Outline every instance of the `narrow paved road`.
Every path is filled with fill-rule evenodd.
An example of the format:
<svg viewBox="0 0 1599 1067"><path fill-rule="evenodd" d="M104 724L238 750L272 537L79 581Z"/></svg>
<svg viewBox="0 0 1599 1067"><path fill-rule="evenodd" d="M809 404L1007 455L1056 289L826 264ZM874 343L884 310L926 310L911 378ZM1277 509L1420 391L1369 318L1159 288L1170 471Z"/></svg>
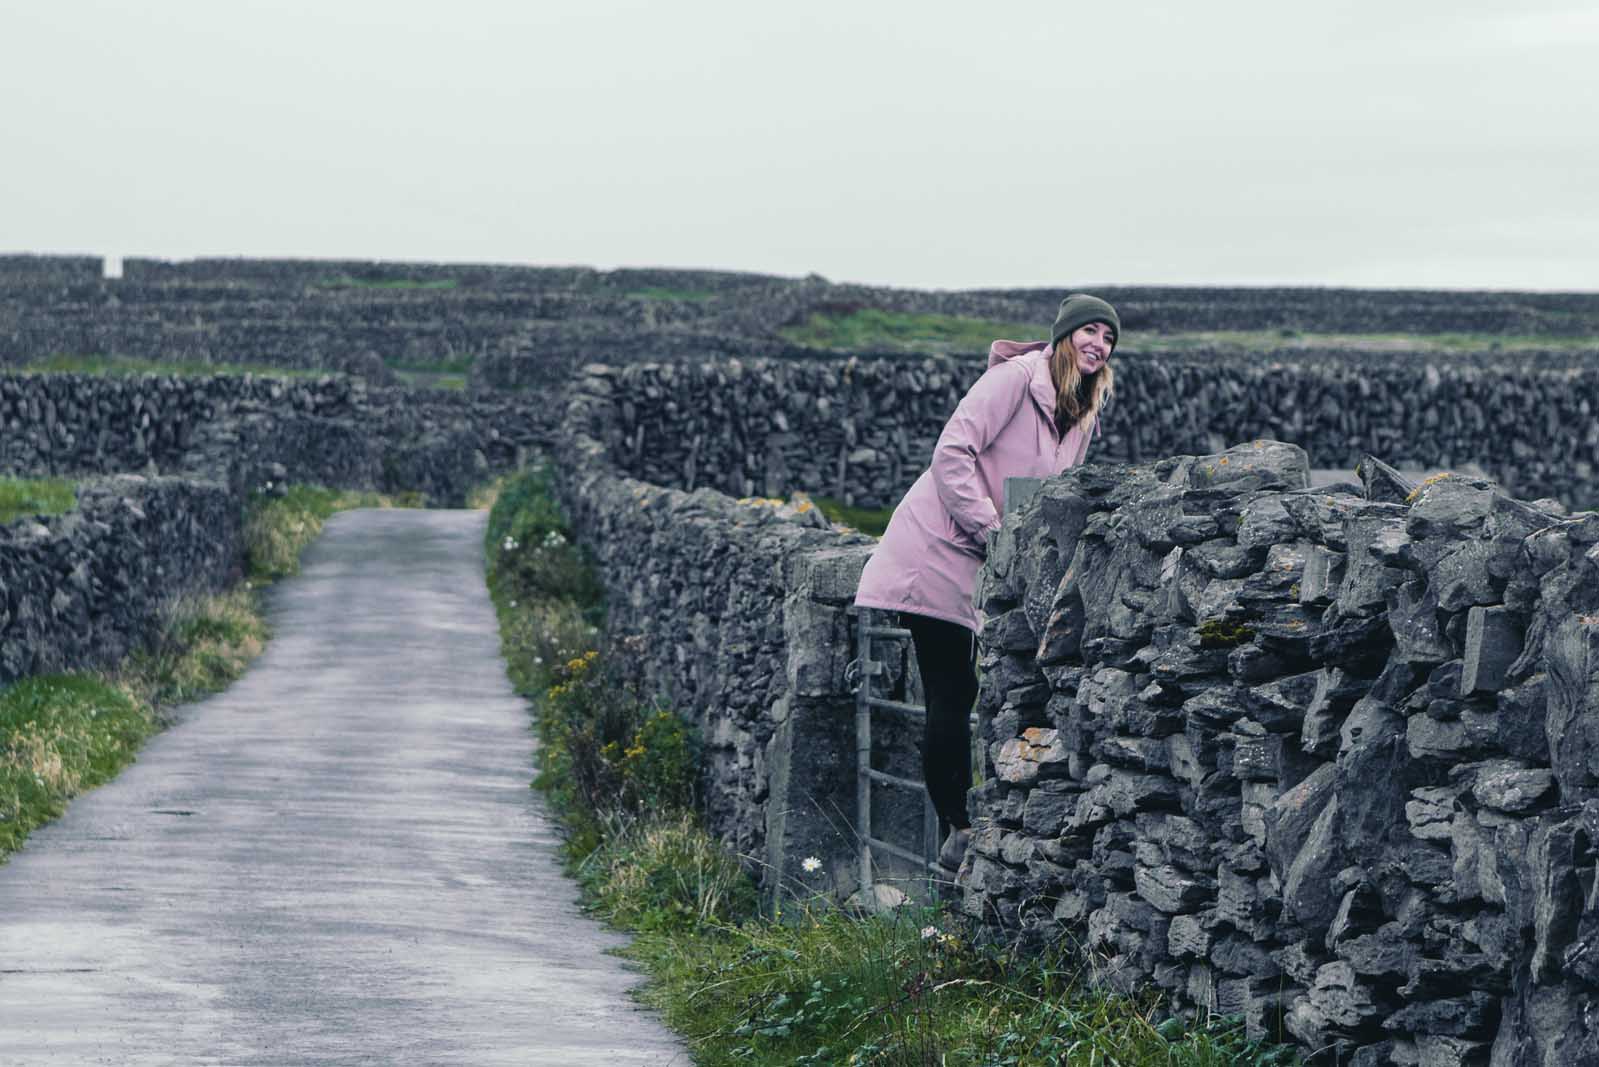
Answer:
<svg viewBox="0 0 1599 1067"><path fill-rule="evenodd" d="M339 514L307 554L303 574L272 591L273 641L251 671L229 691L191 708L115 781L83 798L0 869L0 1064L236 1065L689 1065L679 1043L626 995L636 978L605 950L619 942L576 910L574 889L559 874L553 831L529 786L532 744L525 707L506 683L480 564L484 513L367 510Z"/></svg>

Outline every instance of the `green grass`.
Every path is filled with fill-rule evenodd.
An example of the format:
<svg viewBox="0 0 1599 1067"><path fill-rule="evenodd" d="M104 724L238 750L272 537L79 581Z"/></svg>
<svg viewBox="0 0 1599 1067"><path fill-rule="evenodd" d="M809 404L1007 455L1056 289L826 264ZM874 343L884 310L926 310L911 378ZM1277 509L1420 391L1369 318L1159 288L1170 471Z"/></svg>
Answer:
<svg viewBox="0 0 1599 1067"><path fill-rule="evenodd" d="M246 569L248 577L259 584L298 573L300 553L321 531L324 522L337 511L360 507L424 507L425 501L420 494L385 495L370 491L336 490L314 485L289 486L280 493L255 493L247 505L245 521Z"/></svg>
<svg viewBox="0 0 1599 1067"><path fill-rule="evenodd" d="M147 374L190 377L251 374L257 376L307 378L325 377L336 372L320 369L286 368L255 364L164 361L103 354L55 354L18 367L19 372L27 374L72 373L116 378Z"/></svg>
<svg viewBox="0 0 1599 1067"><path fill-rule="evenodd" d="M847 505L833 498L819 496L810 498L829 520L873 536L882 536L893 513L894 508L868 509Z"/></svg>
<svg viewBox="0 0 1599 1067"><path fill-rule="evenodd" d="M356 278L348 275L330 277L319 280L316 284L320 288L336 289L433 290L454 290L460 285L456 279L412 279L402 278L370 279Z"/></svg>
<svg viewBox="0 0 1599 1067"><path fill-rule="evenodd" d="M862 918L827 906L801 907L783 921L747 921L732 927L700 924L701 930L640 931L627 955L641 963L652 977L643 997L687 1038L699 1067L868 1064L901 1067L1050 1067L1064 1063L1157 1067L1257 1067L1295 1062L1289 1048L1261 1046L1247 1040L1237 1017L1212 1017L1190 1024L1160 1018L1157 1000L1114 995L1088 986L1081 963L1069 952L1020 955L975 941L964 926L938 910L905 906L887 915Z"/></svg>
<svg viewBox="0 0 1599 1067"><path fill-rule="evenodd" d="M72 510L76 505L75 482L53 478L33 479L22 479L10 477L0 477L0 526L26 516L48 516L62 514Z"/></svg>
<svg viewBox="0 0 1599 1067"><path fill-rule="evenodd" d="M645 287L628 291L625 295L630 298L657 301L682 302L702 302L713 299L716 295L713 291L677 289L665 287Z"/></svg>
<svg viewBox="0 0 1599 1067"><path fill-rule="evenodd" d="M135 758L139 746L163 725L163 709L220 690L237 678L263 646L267 634L250 591L241 587L225 594L181 600L170 613L164 631L152 647L134 652L114 672L58 674L21 679L0 692L0 863L22 845L32 830L61 815L72 798L110 779Z"/></svg>
<svg viewBox="0 0 1599 1067"><path fill-rule="evenodd" d="M1087 957L1061 948L1055 955L1019 955L989 944L958 913L911 905L877 917L848 914L802 885L792 886L778 915L763 915L745 864L707 833L691 805L692 741L674 714L641 701L609 677L608 656L596 643L603 606L586 558L553 497L549 471L540 467L500 483L479 502L492 504L485 544L488 583L499 616L503 651L514 687L531 701L538 735L537 782L564 825L566 859L590 911L634 936L624 953L649 976L640 995L686 1038L700 1067L764 1065L877 1065L901 1067L1044 1067L1062 1063L1131 1067L1259 1067L1293 1062L1291 1050L1250 1043L1238 1018L1162 1022L1156 998L1109 995L1086 982Z"/></svg>
<svg viewBox="0 0 1599 1067"><path fill-rule="evenodd" d="M398 372L410 372L434 374L465 374L469 372L474 362L474 355L451 355L436 359L388 358L384 360L385 365Z"/></svg>
<svg viewBox="0 0 1599 1067"><path fill-rule="evenodd" d="M467 385L467 375L459 373L443 373L424 370L417 370L394 368L396 376L401 383L411 388L436 389L455 391L464 391Z"/></svg>
<svg viewBox="0 0 1599 1067"><path fill-rule="evenodd" d="M805 323L780 329L779 335L792 343L839 350L895 350L941 353L986 351L992 341L998 338L1025 340L1044 336L1048 323L1015 323L945 315L896 312L873 309L862 309L842 314L812 314Z"/></svg>

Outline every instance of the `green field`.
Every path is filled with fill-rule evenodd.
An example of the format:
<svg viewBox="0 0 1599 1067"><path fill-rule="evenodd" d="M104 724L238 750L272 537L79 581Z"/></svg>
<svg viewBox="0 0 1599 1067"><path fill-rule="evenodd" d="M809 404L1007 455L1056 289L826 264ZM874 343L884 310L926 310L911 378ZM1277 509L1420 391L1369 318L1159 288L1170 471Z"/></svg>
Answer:
<svg viewBox="0 0 1599 1067"><path fill-rule="evenodd" d="M1374 353L1432 353L1474 356L1528 352L1589 353L1599 355L1599 336L1566 337L1477 333L1416 334L1408 333L1313 333L1282 328L1244 331L1128 332L1125 351L1142 354L1179 355L1192 352L1278 352L1296 349L1335 349ZM1050 324L1000 321L944 315L863 309L854 311L811 315L804 324L782 328L779 335L793 344L847 351L898 351L945 354L985 351L994 339L1030 340L1046 338Z"/></svg>
<svg viewBox="0 0 1599 1067"><path fill-rule="evenodd" d="M435 291L456 289L459 283L454 279L429 279L425 280L400 278L380 279L360 279L348 276L336 276L323 279L316 283L320 288L336 289L429 290Z"/></svg>
<svg viewBox="0 0 1599 1067"><path fill-rule="evenodd" d="M99 354L69 354L61 353L17 367L18 372L29 374L69 373L113 377L144 375L199 377L225 375L234 376L248 374L259 376L312 378L327 376L336 372L319 369L285 368L263 364L251 364L153 360L135 357Z"/></svg>
<svg viewBox="0 0 1599 1067"><path fill-rule="evenodd" d="M0 476L0 526L25 516L45 516L61 514L71 510L76 504L75 483L67 480L50 478L40 479L23 479Z"/></svg>
<svg viewBox="0 0 1599 1067"><path fill-rule="evenodd" d="M863 309L842 314L812 314L804 324L786 327L779 331L780 336L791 343L814 347L844 350L896 350L920 352L947 353L985 350L996 337L1023 340L1038 337L1048 325L995 321L944 315L895 312L872 309Z"/></svg>

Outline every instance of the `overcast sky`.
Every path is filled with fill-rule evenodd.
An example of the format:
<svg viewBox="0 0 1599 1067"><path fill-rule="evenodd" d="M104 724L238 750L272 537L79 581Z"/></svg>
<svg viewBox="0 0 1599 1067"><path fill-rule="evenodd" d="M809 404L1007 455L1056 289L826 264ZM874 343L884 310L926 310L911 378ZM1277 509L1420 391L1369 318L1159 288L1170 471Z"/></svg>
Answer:
<svg viewBox="0 0 1599 1067"><path fill-rule="evenodd" d="M1148 2L817 0L804 4L639 0L143 0L0 0L0 250L175 257L230 255L713 267L919 287L1096 283L1262 284L1599 289L1599 5L1590 0Z"/></svg>

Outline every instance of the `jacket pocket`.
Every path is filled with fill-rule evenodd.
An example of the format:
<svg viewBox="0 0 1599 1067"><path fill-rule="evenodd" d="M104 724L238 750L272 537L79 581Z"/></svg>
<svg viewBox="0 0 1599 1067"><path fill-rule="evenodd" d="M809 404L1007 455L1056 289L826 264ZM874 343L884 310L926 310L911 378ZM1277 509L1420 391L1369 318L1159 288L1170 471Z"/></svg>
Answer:
<svg viewBox="0 0 1599 1067"><path fill-rule="evenodd" d="M940 513L942 521L939 536L957 550L980 560L986 559L986 545L983 540L968 533L955 522L948 512L941 509Z"/></svg>

